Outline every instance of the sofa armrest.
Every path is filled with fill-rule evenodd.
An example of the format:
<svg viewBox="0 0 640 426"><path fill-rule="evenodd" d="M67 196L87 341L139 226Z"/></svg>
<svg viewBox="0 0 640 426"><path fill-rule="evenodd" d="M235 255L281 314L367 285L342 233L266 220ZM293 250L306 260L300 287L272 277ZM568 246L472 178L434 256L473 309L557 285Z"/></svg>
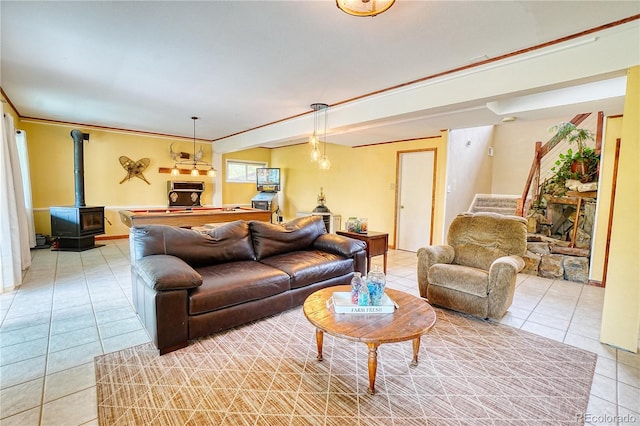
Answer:
<svg viewBox="0 0 640 426"><path fill-rule="evenodd" d="M170 255L150 255L139 259L133 267L135 271L149 288L160 291L165 290L171 290L195 288L202 284L202 276L180 258Z"/></svg>
<svg viewBox="0 0 640 426"><path fill-rule="evenodd" d="M488 285L489 310L488 317L498 319L502 317L512 303L513 297L515 290L515 283L517 275L525 266L524 260L520 256L513 255L509 256L504 256L497 259L492 263L489 270Z"/></svg>
<svg viewBox="0 0 640 426"><path fill-rule="evenodd" d="M313 241L313 248L319 250L328 252L350 258L354 257L359 252L365 251L366 243L362 241L339 235L326 233L319 236Z"/></svg>
<svg viewBox="0 0 640 426"><path fill-rule="evenodd" d="M447 245L433 245L425 247L419 249L417 253L418 260L417 267L417 276L420 295L425 298L427 297L428 277L428 271L434 264L441 263L450 264L453 262L455 255L454 247Z"/></svg>

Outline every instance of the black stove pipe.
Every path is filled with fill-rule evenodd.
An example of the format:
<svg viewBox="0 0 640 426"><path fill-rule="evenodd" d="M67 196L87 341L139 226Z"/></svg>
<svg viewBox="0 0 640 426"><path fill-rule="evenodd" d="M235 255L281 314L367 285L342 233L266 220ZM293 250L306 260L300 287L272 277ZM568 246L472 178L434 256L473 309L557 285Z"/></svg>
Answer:
<svg viewBox="0 0 640 426"><path fill-rule="evenodd" d="M74 142L74 175L75 197L75 207L81 207L86 206L85 202L84 179L84 171L83 140L89 140L89 134L76 129L71 131L71 136Z"/></svg>

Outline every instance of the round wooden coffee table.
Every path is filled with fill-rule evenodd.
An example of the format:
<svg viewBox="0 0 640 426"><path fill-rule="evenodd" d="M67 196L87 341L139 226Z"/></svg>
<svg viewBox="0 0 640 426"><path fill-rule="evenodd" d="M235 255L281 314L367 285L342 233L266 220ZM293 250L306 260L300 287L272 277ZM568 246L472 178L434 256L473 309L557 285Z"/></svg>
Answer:
<svg viewBox="0 0 640 426"><path fill-rule="evenodd" d="M386 288L385 293L399 306L393 313L381 314L367 314L335 313L333 308L327 308L327 300L331 298L334 292L350 292L350 286L336 286L325 288L312 293L304 302L303 309L305 316L316 329L316 339L318 352L317 359L322 360L323 337L325 332L333 336L367 344L369 350L368 354L369 394L374 394L377 365L377 349L379 344L413 340L413 355L412 366L417 365L420 342L420 336L428 332L434 325L436 321L436 314L432 307L425 301L419 298L403 292Z"/></svg>

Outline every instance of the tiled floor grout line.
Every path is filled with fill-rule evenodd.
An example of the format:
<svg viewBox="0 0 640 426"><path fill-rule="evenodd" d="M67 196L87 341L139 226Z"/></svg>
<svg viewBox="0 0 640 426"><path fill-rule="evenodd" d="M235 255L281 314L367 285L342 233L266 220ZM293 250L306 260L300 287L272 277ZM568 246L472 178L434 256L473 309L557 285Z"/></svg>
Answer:
<svg viewBox="0 0 640 426"><path fill-rule="evenodd" d="M56 259L55 266L53 273L53 282L51 294L51 308L49 314L49 327L48 338L45 353L45 360L42 380L42 384L40 406L41 408L39 412L39 424L42 424L44 411L43 408L45 404L45 396L47 381L47 374L49 366L49 350L51 342L53 323L53 318L55 295L55 285L58 268L59 253L55 252ZM39 251L37 255L41 255Z"/></svg>
<svg viewBox="0 0 640 426"><path fill-rule="evenodd" d="M94 318L95 326L102 353L105 353L104 345L102 340L100 328L97 322L97 317L94 303L91 291L89 289L89 281L88 281L86 269L83 262L82 256L80 256L80 260L83 267L83 274L89 297L92 313ZM102 257L105 261L104 254L100 251Z"/></svg>
<svg viewBox="0 0 640 426"><path fill-rule="evenodd" d="M578 295L569 319L568 325L563 337L562 342L565 343L568 334L574 319L577 308L580 300L580 296L581 296L584 290L584 286L582 286ZM555 284L555 279L554 282Z"/></svg>

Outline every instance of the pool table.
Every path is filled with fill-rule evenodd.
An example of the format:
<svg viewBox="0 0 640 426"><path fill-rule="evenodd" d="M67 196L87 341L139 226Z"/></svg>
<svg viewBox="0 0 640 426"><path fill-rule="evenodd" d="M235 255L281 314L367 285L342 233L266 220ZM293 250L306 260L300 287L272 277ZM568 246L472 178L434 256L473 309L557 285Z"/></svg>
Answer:
<svg viewBox="0 0 640 426"><path fill-rule="evenodd" d="M142 225L155 224L161 224L189 228L204 225L210 223L232 222L238 220L256 220L270 222L272 215L272 211L240 207L228 208L205 207L179 208L171 207L164 209L150 209L120 210L119 214L122 222L129 227Z"/></svg>

